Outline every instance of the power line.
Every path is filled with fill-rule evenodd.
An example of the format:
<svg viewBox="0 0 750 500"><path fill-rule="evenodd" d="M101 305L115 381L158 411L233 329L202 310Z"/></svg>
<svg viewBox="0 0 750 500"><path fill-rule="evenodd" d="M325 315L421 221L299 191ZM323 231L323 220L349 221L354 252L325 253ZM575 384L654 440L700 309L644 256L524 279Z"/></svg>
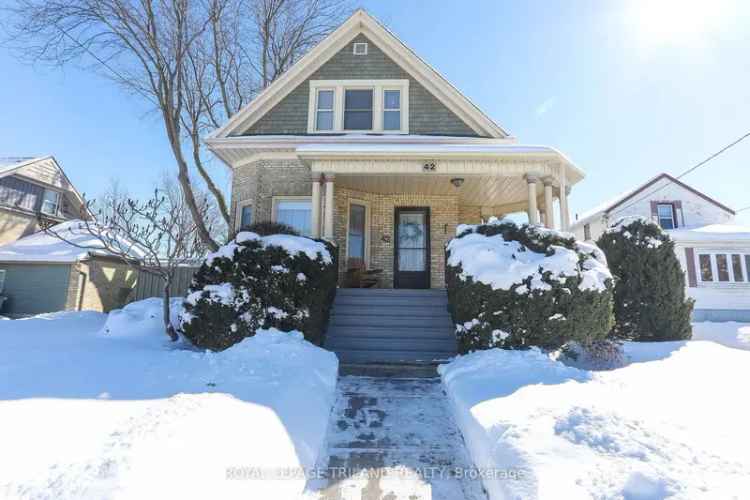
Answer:
<svg viewBox="0 0 750 500"><path fill-rule="evenodd" d="M735 211L735 213L737 213L750 209L750 206L747 206L745 207Z"/></svg>
<svg viewBox="0 0 750 500"><path fill-rule="evenodd" d="M703 166L749 137L750 137L750 131L725 146L719 150L675 177L678 180L682 178ZM668 184L664 184L653 191L621 208L620 210L626 209L653 195L668 186ZM750 209L750 206L749 206L735 212L741 212L739 211Z"/></svg>

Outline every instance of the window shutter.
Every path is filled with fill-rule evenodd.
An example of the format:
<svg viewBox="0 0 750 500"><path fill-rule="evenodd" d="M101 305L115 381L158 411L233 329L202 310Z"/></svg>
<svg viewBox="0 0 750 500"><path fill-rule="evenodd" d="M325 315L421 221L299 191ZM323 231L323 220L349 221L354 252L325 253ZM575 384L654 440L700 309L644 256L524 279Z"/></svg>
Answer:
<svg viewBox="0 0 750 500"><path fill-rule="evenodd" d="M658 203L655 201L651 201L650 204L652 221L656 222L657 224L659 223L658 214L658 208L657 210Z"/></svg>
<svg viewBox="0 0 750 500"><path fill-rule="evenodd" d="M686 247L685 250L686 264L688 281L688 285L691 289L697 287L697 281L696 276L695 265L694 248L690 247Z"/></svg>

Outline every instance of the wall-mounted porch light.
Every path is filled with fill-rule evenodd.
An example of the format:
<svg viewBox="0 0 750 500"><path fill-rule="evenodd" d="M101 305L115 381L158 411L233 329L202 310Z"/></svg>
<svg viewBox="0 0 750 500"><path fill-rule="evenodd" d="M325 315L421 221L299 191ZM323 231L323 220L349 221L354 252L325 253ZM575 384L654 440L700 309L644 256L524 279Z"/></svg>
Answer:
<svg viewBox="0 0 750 500"><path fill-rule="evenodd" d="M455 188L460 188L463 183L464 183L464 179L462 178L453 178L449 181L453 184Z"/></svg>

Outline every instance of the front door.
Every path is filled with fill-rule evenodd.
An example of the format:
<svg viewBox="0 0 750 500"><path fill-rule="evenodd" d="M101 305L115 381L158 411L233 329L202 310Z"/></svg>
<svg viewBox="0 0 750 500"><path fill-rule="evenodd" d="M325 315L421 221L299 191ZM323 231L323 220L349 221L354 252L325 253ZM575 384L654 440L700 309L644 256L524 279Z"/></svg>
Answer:
<svg viewBox="0 0 750 500"><path fill-rule="evenodd" d="M408 207L401 207L395 209L394 282L394 288L413 288L417 289L430 287L430 231L429 208L423 207L416 208Z"/></svg>

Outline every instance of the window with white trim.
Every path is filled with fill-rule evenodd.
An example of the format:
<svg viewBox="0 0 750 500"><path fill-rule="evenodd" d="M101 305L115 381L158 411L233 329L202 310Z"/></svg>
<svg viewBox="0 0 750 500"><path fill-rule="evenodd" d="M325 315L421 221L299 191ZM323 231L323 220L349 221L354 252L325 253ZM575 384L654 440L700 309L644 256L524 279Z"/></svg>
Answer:
<svg viewBox="0 0 750 500"><path fill-rule="evenodd" d="M4 287L6 276L6 270L0 269L0 293L3 293L4 291Z"/></svg>
<svg viewBox="0 0 750 500"><path fill-rule="evenodd" d="M659 225L664 229L668 230L670 229L674 229L677 227L675 217L675 212L673 204L669 203L658 203L657 206L657 213Z"/></svg>
<svg viewBox="0 0 750 500"><path fill-rule="evenodd" d="M240 229L245 228L253 224L253 209L252 204L247 204L240 207L239 221L239 225Z"/></svg>
<svg viewBox="0 0 750 500"><path fill-rule="evenodd" d="M60 201L60 193L53 190L45 189L44 191L42 203L41 208L41 212L45 214L51 215L55 215L58 213Z"/></svg>
<svg viewBox="0 0 750 500"><path fill-rule="evenodd" d="M697 261L699 272L699 280L703 283L730 284L734 283L741 284L748 284L750 281L750 254L732 252L710 251L702 252L697 255Z"/></svg>
<svg viewBox="0 0 750 500"><path fill-rule="evenodd" d="M273 201L273 207L274 221L285 224L295 229L302 235L307 236L311 236L311 218L312 206L311 197L275 197Z"/></svg>
<svg viewBox="0 0 750 500"><path fill-rule="evenodd" d="M401 129L401 91L397 89L385 89L383 97L383 129L389 131L397 131Z"/></svg>
<svg viewBox="0 0 750 500"><path fill-rule="evenodd" d="M345 89L344 100L344 125L343 127L345 131L369 131L373 130L373 89Z"/></svg>
<svg viewBox="0 0 750 500"><path fill-rule="evenodd" d="M316 123L315 127L317 131L332 131L334 123L334 90L330 89L321 89L317 91L316 98L316 113L315 117Z"/></svg>
<svg viewBox="0 0 750 500"><path fill-rule="evenodd" d="M408 96L409 80L311 80L310 84L308 126L308 133L364 133L405 134L409 132L408 107Z"/></svg>

